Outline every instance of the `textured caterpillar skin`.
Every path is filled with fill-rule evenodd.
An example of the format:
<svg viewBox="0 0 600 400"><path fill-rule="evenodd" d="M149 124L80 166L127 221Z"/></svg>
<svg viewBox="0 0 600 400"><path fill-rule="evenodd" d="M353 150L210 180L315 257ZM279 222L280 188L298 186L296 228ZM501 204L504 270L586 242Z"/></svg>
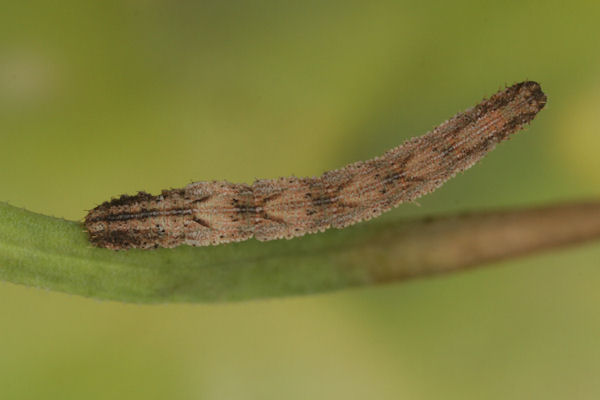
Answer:
<svg viewBox="0 0 600 400"><path fill-rule="evenodd" d="M538 83L527 81L506 88L474 107L453 117L425 135L414 138L376 158L347 165L340 169L326 172L319 177L305 178L293 177L256 181L251 185L220 181L191 183L182 189L165 190L156 196L141 192L133 196L125 195L102 204L90 211L85 220L85 226L94 245L113 249L173 247L184 244L195 246L202 246L241 241L254 237L261 241L300 236L334 227L341 228L375 217L392 208L431 192L458 173L471 167L499 143L528 124L545 105L546 97Z"/></svg>

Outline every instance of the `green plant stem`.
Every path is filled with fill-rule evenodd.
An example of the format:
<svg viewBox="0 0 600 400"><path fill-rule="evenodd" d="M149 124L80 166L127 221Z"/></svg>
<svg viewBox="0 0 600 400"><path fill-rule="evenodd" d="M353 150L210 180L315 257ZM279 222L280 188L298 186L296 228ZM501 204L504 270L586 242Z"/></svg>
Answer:
<svg viewBox="0 0 600 400"><path fill-rule="evenodd" d="M41 215L0 203L0 280L101 299L149 303L221 301L241 300L322 292L356 286L377 284L437 273L445 273L483 265L491 262L600 238L600 202L587 202L526 209L476 213L408 221L384 222L373 221L342 230L335 230L286 241L259 242L255 240L220 246L196 248L184 246L173 249L115 251L91 247L81 224Z"/></svg>

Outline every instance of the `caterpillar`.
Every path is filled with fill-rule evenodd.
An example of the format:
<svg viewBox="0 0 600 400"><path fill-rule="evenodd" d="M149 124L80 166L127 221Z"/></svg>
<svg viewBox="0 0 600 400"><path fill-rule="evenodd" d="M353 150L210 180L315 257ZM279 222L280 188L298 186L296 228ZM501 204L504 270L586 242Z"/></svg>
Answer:
<svg viewBox="0 0 600 400"><path fill-rule="evenodd" d="M525 81L505 88L472 108L458 114L422 136L413 138L375 158L350 164L340 169L325 172L320 177L264 179L256 180L252 185L224 181L196 182L179 189L164 190L158 196L142 192L132 196L124 195L103 203L90 211L85 218L84 224L93 245L111 249L173 247L181 245L203 246L242 241L252 238L262 241L296 237L330 228L343 228L361 221L370 219L403 203L412 201L435 190L450 178L472 166L497 145L528 124L546 104L546 96L537 82Z"/></svg>

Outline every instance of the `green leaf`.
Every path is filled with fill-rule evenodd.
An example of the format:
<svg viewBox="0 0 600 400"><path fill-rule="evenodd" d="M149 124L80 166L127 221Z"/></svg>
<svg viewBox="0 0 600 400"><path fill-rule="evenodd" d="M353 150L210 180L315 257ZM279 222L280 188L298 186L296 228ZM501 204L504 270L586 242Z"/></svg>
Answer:
<svg viewBox="0 0 600 400"><path fill-rule="evenodd" d="M423 220L387 222L373 221L342 230L333 230L296 239L261 242L255 240L220 246L195 248L184 246L173 249L115 251L91 247L81 224L37 214L0 203L0 280L95 298L134 302L185 302L226 301L306 294L388 282L427 274L454 271L553 247L586 241L600 237L600 202L551 206L543 208L480 213Z"/></svg>

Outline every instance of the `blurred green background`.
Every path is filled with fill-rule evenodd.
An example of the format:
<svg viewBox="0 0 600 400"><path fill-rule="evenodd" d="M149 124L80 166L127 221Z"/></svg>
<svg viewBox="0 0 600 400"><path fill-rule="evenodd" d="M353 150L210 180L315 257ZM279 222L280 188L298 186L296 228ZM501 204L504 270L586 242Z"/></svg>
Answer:
<svg viewBox="0 0 600 400"><path fill-rule="evenodd" d="M506 85L526 79L539 81L549 97L548 105L528 130L494 151L479 165L414 205L403 206L382 218L403 218L501 207L533 205L600 196L600 3L589 1L508 1L504 2L434 1L255 1L128 1L3 2L0 20L0 201L68 219L81 219L87 210L113 195L178 187L196 180L227 179L234 182L288 175L309 176L378 154L412 136L420 134ZM313 399L599 398L600 394L600 242L451 276L316 296L216 305L175 305L145 306L102 302L0 282L0 399Z"/></svg>

